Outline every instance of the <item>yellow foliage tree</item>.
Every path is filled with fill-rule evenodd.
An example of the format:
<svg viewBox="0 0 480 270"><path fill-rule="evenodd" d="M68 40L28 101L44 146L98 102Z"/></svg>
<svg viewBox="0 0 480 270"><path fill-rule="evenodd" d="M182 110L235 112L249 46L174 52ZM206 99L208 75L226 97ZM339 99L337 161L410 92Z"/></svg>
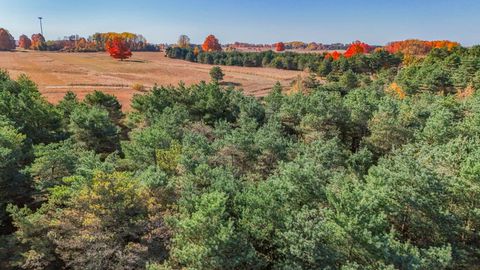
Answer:
<svg viewBox="0 0 480 270"><path fill-rule="evenodd" d="M195 57L199 55L198 54L200 53L200 50L198 46L197 45L194 49L193 54L194 52Z"/></svg>
<svg viewBox="0 0 480 270"><path fill-rule="evenodd" d="M182 151L182 147L181 146L178 142L174 141L170 146L168 149L160 149L156 151L157 166L162 170L166 172L171 174L175 173Z"/></svg>
<svg viewBox="0 0 480 270"><path fill-rule="evenodd" d="M395 82L394 82L390 84L386 91L388 93L394 94L396 96L401 99L404 99L406 96L406 94L400 86Z"/></svg>

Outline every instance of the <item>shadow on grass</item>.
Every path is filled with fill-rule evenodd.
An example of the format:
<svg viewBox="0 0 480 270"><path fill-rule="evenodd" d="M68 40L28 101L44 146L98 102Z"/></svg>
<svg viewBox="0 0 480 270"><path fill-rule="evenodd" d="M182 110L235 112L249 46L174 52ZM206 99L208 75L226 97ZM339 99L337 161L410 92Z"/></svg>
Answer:
<svg viewBox="0 0 480 270"><path fill-rule="evenodd" d="M136 60L126 59L124 60L123 61L123 62L127 62L140 63L148 63L148 61L144 60Z"/></svg>
<svg viewBox="0 0 480 270"><path fill-rule="evenodd" d="M234 82L230 82L225 81L218 83L223 86L235 86L237 87L243 85L240 83Z"/></svg>

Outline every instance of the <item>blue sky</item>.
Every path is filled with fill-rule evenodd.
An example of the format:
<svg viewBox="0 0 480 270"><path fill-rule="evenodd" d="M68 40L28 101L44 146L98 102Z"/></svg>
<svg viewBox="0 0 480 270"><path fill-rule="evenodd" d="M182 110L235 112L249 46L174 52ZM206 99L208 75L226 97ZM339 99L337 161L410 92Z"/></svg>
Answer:
<svg viewBox="0 0 480 270"><path fill-rule="evenodd" d="M188 34L194 43L201 43L208 34L215 34L223 44L238 41L257 43L269 43L298 40L308 42L313 41L325 43L341 42L346 43L356 40L361 40L371 44L382 45L389 41L411 38L431 39L448 39L458 41L465 45L480 44L480 0L365 0L361 1L347 0L340 1L308 0L214 0L167 0L141 0L135 1L119 0L115 1L101 0L0 0L0 27L7 28L17 39L20 34L30 35L35 32L39 32L38 16L44 16L44 29L47 39L54 39L71 34L87 36L95 32L115 31L120 32L127 31L143 34L149 41L154 43L175 42L180 34Z"/></svg>

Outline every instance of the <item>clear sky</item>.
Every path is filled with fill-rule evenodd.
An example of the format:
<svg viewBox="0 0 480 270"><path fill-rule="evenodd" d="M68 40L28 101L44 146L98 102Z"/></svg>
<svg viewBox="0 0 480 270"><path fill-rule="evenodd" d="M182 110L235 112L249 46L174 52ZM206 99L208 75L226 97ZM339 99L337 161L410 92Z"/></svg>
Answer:
<svg viewBox="0 0 480 270"><path fill-rule="evenodd" d="M44 31L47 39L54 39L72 34L78 34L86 37L94 33L111 31L118 32L128 31L142 34L152 43L174 43L180 34L188 34L194 43L201 43L208 34L215 34L223 44L237 41L256 43L269 43L298 40L308 42L313 41L325 43L341 42L346 43L356 40L361 40L371 44L382 45L389 41L411 38L428 39L448 39L458 41L465 45L480 44L480 0L365 0L361 1L347 0L340 1L310 0L141 0L134 1L129 0L0 0L0 27L7 28L17 39L20 34L30 35L35 32L39 32L38 16L44 16Z"/></svg>

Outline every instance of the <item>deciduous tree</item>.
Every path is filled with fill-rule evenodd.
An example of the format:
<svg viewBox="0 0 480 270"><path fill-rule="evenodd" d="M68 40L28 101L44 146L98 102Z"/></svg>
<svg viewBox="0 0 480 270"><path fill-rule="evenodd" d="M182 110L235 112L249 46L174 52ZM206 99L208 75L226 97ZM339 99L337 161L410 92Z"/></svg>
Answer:
<svg viewBox="0 0 480 270"><path fill-rule="evenodd" d="M153 258L154 251L149 249L148 239L161 230L162 223L158 221L149 225L152 221L149 212L149 204L153 202L147 191L139 185L138 181L123 173L115 173L111 174L97 173L94 177L90 185L84 185L71 199L70 207L60 213L56 222L52 227L54 234L54 240L58 247L57 252L68 265L74 269L96 268L100 266L104 269L138 269L144 267L149 256L153 261L161 258ZM163 243L155 243L156 248L160 247Z"/></svg>
<svg viewBox="0 0 480 270"><path fill-rule="evenodd" d="M327 53L325 56L325 58L330 58L334 60L338 60L342 54L337 51L335 51L331 53Z"/></svg>
<svg viewBox="0 0 480 270"><path fill-rule="evenodd" d="M147 40L141 35L133 33L125 32L121 33L111 32L105 33L96 33L92 35L89 39L93 41L99 50L105 50L108 42L117 38L124 40L130 49L130 50L135 51L144 50L147 45Z"/></svg>
<svg viewBox="0 0 480 270"><path fill-rule="evenodd" d="M190 46L190 38L186 35L180 35L177 42L177 46L181 48L189 48Z"/></svg>
<svg viewBox="0 0 480 270"><path fill-rule="evenodd" d="M10 50L14 50L15 48L15 41L13 37L9 32L9 31L3 28L0 28L0 51Z"/></svg>
<svg viewBox="0 0 480 270"><path fill-rule="evenodd" d="M194 56L197 57L199 55L200 51L199 47L197 46L196 45L193 51Z"/></svg>
<svg viewBox="0 0 480 270"><path fill-rule="evenodd" d="M285 44L282 42L278 42L277 44L276 42L275 49L277 52L281 52L285 50Z"/></svg>
<svg viewBox="0 0 480 270"><path fill-rule="evenodd" d="M461 45L457 42L450 41L446 40L428 41L414 39L410 39L402 41L396 41L388 43L384 48L391 53L401 52L408 55L424 55L431 51L434 48L446 48L450 50Z"/></svg>
<svg viewBox="0 0 480 270"><path fill-rule="evenodd" d="M19 47L23 49L30 49L30 48L32 44L32 42L30 38L29 38L25 35L21 35L19 38L19 43L18 47Z"/></svg>
<svg viewBox="0 0 480 270"><path fill-rule="evenodd" d="M131 57L132 53L128 45L125 40L119 37L115 37L112 39L107 41L106 46L106 48L111 57L112 57L116 59L120 59L122 61Z"/></svg>
<svg viewBox="0 0 480 270"><path fill-rule="evenodd" d="M364 54L369 53L372 49L369 45L360 41L356 41L352 43L344 54L344 56L348 58L358 54Z"/></svg>
<svg viewBox="0 0 480 270"><path fill-rule="evenodd" d="M31 42L32 42L31 48L34 50L46 50L46 43L45 39L42 34L38 33L40 34L33 34L31 38Z"/></svg>
<svg viewBox="0 0 480 270"><path fill-rule="evenodd" d="M217 38L213 35L209 35L205 40L202 46L203 51L209 52L210 51L221 51L222 49L220 44Z"/></svg>

